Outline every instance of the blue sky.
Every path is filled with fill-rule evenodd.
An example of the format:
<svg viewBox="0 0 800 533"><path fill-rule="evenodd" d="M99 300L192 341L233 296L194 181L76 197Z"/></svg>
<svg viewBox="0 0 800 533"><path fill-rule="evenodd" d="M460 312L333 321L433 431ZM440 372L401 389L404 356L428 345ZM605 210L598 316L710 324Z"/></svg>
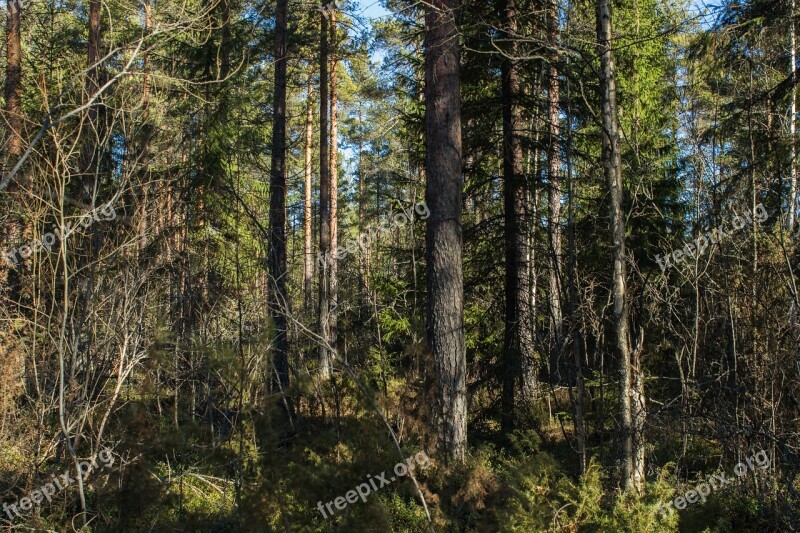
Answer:
<svg viewBox="0 0 800 533"><path fill-rule="evenodd" d="M388 15L390 12L383 7L382 0L358 0L359 12L360 13L367 18L379 18Z"/></svg>

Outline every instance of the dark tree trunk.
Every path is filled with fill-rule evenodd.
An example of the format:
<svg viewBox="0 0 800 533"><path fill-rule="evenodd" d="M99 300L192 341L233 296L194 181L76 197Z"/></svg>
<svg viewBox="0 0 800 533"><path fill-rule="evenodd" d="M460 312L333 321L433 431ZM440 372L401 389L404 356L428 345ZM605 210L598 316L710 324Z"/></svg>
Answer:
<svg viewBox="0 0 800 533"><path fill-rule="evenodd" d="M791 65L790 70L792 79L790 129L791 163L790 172L790 191L789 191L787 228L790 235L793 234L795 225L795 210L797 203L797 154L797 85L796 74L798 66L797 63L797 17L796 0L792 0L790 17L791 17L790 43Z"/></svg>
<svg viewBox="0 0 800 533"><path fill-rule="evenodd" d="M231 64L230 60L231 48L231 0L222 0L222 33L220 49L220 57L219 78L223 80L230 74L230 68ZM280 9L280 5L276 5L276 18ZM223 100L226 94L223 92ZM276 34L276 42L278 37Z"/></svg>
<svg viewBox="0 0 800 533"><path fill-rule="evenodd" d="M507 41L506 52L502 65L503 151L504 196L505 282L505 308L504 361L502 367L502 410L501 425L504 432L512 431L514 425L515 395L515 384L521 379L522 361L531 361L534 357L530 308L530 288L526 225L526 192L522 148L520 133L523 129L521 113L518 104L521 86L518 62L515 58L517 54L517 45L515 41L518 26L515 0L505 0L500 3L505 25L504 37Z"/></svg>
<svg viewBox="0 0 800 533"><path fill-rule="evenodd" d="M569 330L574 366L574 373L576 389L574 404L575 413L574 422L576 445L579 458L579 471L582 476L586 473L586 429L584 416L586 391L583 373L583 330L579 313L579 300L577 284L576 232L575 223L575 180L573 176L572 150L573 140L571 125L572 121L570 81L566 81L567 102L565 122L567 138L565 144L568 209L568 262L567 271L569 302Z"/></svg>
<svg viewBox="0 0 800 533"><path fill-rule="evenodd" d="M363 114L362 103L359 103L359 111L358 134L359 138L358 157L358 194L357 198L358 206L357 210L358 224L358 242L361 242L364 228L364 185L365 181L363 173L363 157L364 145ZM360 285L363 289L359 306L363 305L363 294L369 291L369 285L367 275L369 267L369 251L364 249L364 254L358 259L359 279Z"/></svg>
<svg viewBox="0 0 800 533"><path fill-rule="evenodd" d="M8 10L6 31L7 55L5 90L5 123L7 127L4 141L5 153L0 159L0 178L5 178L6 173L11 171L23 155L22 130L23 126L22 103L22 85L21 14L16 2L8 0ZM0 350L5 374L9 377L0 384L0 407L4 414L1 422L5 425L6 418L5 413L10 412L23 387L22 370L24 366L23 350L19 349L12 334L0 338ZM0 259L0 311L9 316L14 316L19 312L26 315L23 303L22 276L22 265L15 267L11 263L17 263L16 256L11 257L6 250ZM25 219L13 213L8 219L8 225L3 228L0 237L7 245L18 246L24 241L28 232L25 227ZM7 190L11 197L5 205L26 202L30 186L19 173L9 181Z"/></svg>
<svg viewBox="0 0 800 533"><path fill-rule="evenodd" d="M7 128L6 149L8 160L8 168L12 167L22 155L22 133L23 121L21 100L22 94L22 77L21 22L21 13L15 1L8 0L9 11L7 17L6 35L7 49L6 81L5 86L5 105Z"/></svg>
<svg viewBox="0 0 800 533"><path fill-rule="evenodd" d="M143 124L142 128L141 151L140 194L139 200L140 204L138 225L139 241L139 254L143 252L147 242L148 220L147 206L149 198L150 178L149 168L150 164L150 141L153 129L149 121L150 116L149 109L149 98L151 79L149 51L146 51L143 60L142 105L142 118ZM144 32L148 33L152 24L152 9L150 0L145 0L144 7Z"/></svg>
<svg viewBox="0 0 800 533"><path fill-rule="evenodd" d="M273 364L275 368L274 392L286 392L289 382L287 322L288 304L286 281L287 266L285 226L286 220L286 99L287 65L287 8L288 0L278 0L276 14L275 55L276 61L274 103L274 113L271 167L269 229L269 272L271 284L269 293L269 305L274 323L275 335Z"/></svg>
<svg viewBox="0 0 800 533"><path fill-rule="evenodd" d="M95 98L99 90L100 84L100 67L97 63L100 59L102 0L90 0L89 17L89 32L87 48L87 62L88 72L86 80L86 93L89 100ZM103 136L99 121L98 102L95 101L88 109L87 114L88 131L89 139L84 147L81 170L84 174L84 192L87 203L91 201L97 184L96 159L97 141L102 141Z"/></svg>
<svg viewBox="0 0 800 533"><path fill-rule="evenodd" d="M331 232L329 152L328 137L328 108L329 102L328 79L328 67L329 61L328 40L329 36L328 21L329 13L327 9L322 12L321 19L320 44L320 185L320 204L319 215L320 233L319 237L320 259L319 272L320 276L319 289L319 310L320 336L324 341L329 338L329 310L330 272L329 265ZM319 348L320 365L319 370L320 375L323 379L327 379L331 376L332 355L325 342L322 342Z"/></svg>
<svg viewBox="0 0 800 533"><path fill-rule="evenodd" d="M312 244L312 155L313 145L312 141L313 129L313 105L312 101L313 91L313 76L309 74L307 93L307 99L305 139L304 198L304 270L303 274L304 280L304 299L306 310L311 310L312 294L313 261Z"/></svg>
<svg viewBox="0 0 800 533"><path fill-rule="evenodd" d="M329 173L330 179L330 246L329 289L328 344L335 350L337 340L338 282L337 278L338 266L337 250L338 244L338 99L337 85L338 49L336 34L337 28L335 8L329 11L330 41L332 48L330 74L330 159Z"/></svg>
<svg viewBox="0 0 800 533"><path fill-rule="evenodd" d="M7 56L5 90L5 121L7 126L5 140L6 154L0 162L5 168L2 177L13 168L22 156L23 152L22 130L23 126L22 101L22 59L21 36L21 14L17 3L9 0L6 31ZM7 230L6 238L9 243L20 243L23 239L24 221L12 216L10 226ZM29 185L19 172L9 183L8 192L17 200L18 196L24 198ZM16 273L12 273L9 281L13 293L17 292L19 280Z"/></svg>
<svg viewBox="0 0 800 533"><path fill-rule="evenodd" d="M559 114L560 90L558 64L558 7L557 0L549 0L547 18L547 39L550 46L548 72L548 161L549 165L548 182L549 223L548 230L550 268L548 277L549 287L550 328L551 332L550 366L551 383L557 384L562 380L565 363L561 358L564 345L561 280L562 233L561 224L561 161L559 140L560 130L560 118Z"/></svg>
<svg viewBox="0 0 800 533"><path fill-rule="evenodd" d="M459 0L433 0L425 5L425 57L426 201L431 213L427 220L426 251L428 273L427 338L436 371L437 396L435 400L439 446L447 460L459 463L465 460L467 437L466 361L463 316L463 294L462 173L461 162L462 154L460 100L460 58L459 35L455 17L460 4Z"/></svg>

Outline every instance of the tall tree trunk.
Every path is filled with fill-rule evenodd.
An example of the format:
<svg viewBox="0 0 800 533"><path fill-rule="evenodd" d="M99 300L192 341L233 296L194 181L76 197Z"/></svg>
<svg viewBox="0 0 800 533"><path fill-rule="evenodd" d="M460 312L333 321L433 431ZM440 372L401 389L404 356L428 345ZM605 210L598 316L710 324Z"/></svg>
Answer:
<svg viewBox="0 0 800 533"><path fill-rule="evenodd" d="M321 12L320 51L320 184L320 197L319 220L320 227L319 240L320 258L319 273L320 277L319 286L319 310L320 336L324 341L329 338L329 267L331 228L330 223L330 185L328 131L329 92L328 87L328 73L329 61L328 40L329 36L328 23L329 12L334 8L330 6ZM325 342L320 342L319 355L320 360L319 373L321 378L326 379L331 377L332 355Z"/></svg>
<svg viewBox="0 0 800 533"><path fill-rule="evenodd" d="M503 149L504 198L505 280L505 316L503 377L501 426L504 432L512 431L514 425L515 385L521 377L522 361L533 359L533 345L530 316L530 292L526 224L526 191L524 178L523 155L520 133L523 129L521 113L518 104L520 93L520 79L518 62L515 58L517 54L516 34L518 26L515 0L506 0L500 4L505 25L504 36L508 43L506 53L502 63Z"/></svg>
<svg viewBox="0 0 800 533"><path fill-rule="evenodd" d="M529 130L535 133L528 153L526 174L527 194L526 202L530 210L530 217L526 224L529 291L528 300L528 316L531 322L529 336L536 339L536 326L535 319L537 315L538 303L537 299L539 274L537 270L537 251L535 246L537 225L533 221L539 221L539 207L540 153L541 118L537 108L529 122ZM530 406L541 394L540 374L542 363L538 353L534 349L531 357L522 360L521 382L521 397L523 402ZM533 81L532 94L540 94L544 69L538 69Z"/></svg>
<svg viewBox="0 0 800 533"><path fill-rule="evenodd" d="M465 460L467 437L466 357L464 336L463 299L462 167L462 154L460 100L460 58L459 35L455 17L460 5L459 0L432 0L425 4L425 57L426 201L432 215L427 219L426 254L428 273L427 338L433 359L438 389L435 401L439 447L448 461L459 463Z"/></svg>
<svg viewBox="0 0 800 533"><path fill-rule="evenodd" d="M551 341L550 360L551 384L561 382L564 362L560 359L564 341L562 308L561 301L560 262L562 253L561 204L562 195L560 178L561 162L559 138L560 132L560 121L559 110L560 94L557 47L559 38L558 5L557 0L549 0L547 16L547 38L549 47L548 84L548 160L549 166L548 183L549 222L548 227L549 257L550 269L548 274Z"/></svg>
<svg viewBox="0 0 800 533"><path fill-rule="evenodd" d="M332 47L330 75L330 181L330 245L331 255L329 279L330 286L329 295L329 333L328 344L335 349L337 341L337 326L338 282L337 278L338 264L337 256L338 238L338 104L337 81L338 53L336 11L330 10L330 43Z"/></svg>
<svg viewBox="0 0 800 533"><path fill-rule="evenodd" d="M219 79L225 80L230 73L231 61L230 63L231 47L231 0L222 0L222 13L221 28L222 32L220 48L219 52L220 56L219 67ZM227 99L227 93L222 91L220 96L223 102ZM276 16L278 7L276 5ZM226 116L222 119L224 120L228 117Z"/></svg>
<svg viewBox="0 0 800 533"><path fill-rule="evenodd" d="M568 266L569 310L572 335L571 348L573 356L576 388L574 424L577 449L579 460L579 470L582 475L586 473L586 434L584 416L585 394L585 381L583 375L582 336L578 313L577 269L575 223L574 214L574 186L571 168L570 156L568 151L567 155L568 181L568 225L569 229L568 244ZM567 138L567 144L571 145L571 138ZM566 118L569 125L569 111Z"/></svg>
<svg viewBox="0 0 800 533"><path fill-rule="evenodd" d="M21 24L21 13L16 0L7 0L8 9L6 30L7 56L5 92L5 107L7 126L6 150L8 159L7 167L11 168L22 155L22 130L23 126L22 103L22 73Z"/></svg>
<svg viewBox="0 0 800 533"><path fill-rule="evenodd" d="M565 146L568 211L568 267L569 318L571 341L571 347L574 363L575 383L576 387L574 425L579 464L579 471L582 476L586 473L586 433L584 416L585 410L585 381L583 375L583 346L581 322L578 309L579 302L577 282L576 232L575 223L575 185L572 154L573 138L571 100L571 84L568 78L566 84L566 102L565 117L566 133ZM569 21L573 13L569 11L564 35L569 36ZM569 59L567 59L567 69L569 69Z"/></svg>
<svg viewBox="0 0 800 533"><path fill-rule="evenodd" d="M364 186L363 171L363 147L364 143L363 122L363 111L362 107L363 103L359 101L358 144L359 142L358 151L358 213L358 235L360 236L363 230L363 208L364 204L363 199Z"/></svg>
<svg viewBox="0 0 800 533"><path fill-rule="evenodd" d="M85 84L86 96L89 106L87 112L87 122L88 140L84 146L79 171L83 173L82 180L83 185L84 203L93 204L98 181L98 175L96 164L97 141L102 142L103 135L101 131L97 101L91 101L98 95L100 84L100 68L97 64L100 58L102 0L90 0L87 51L87 65L88 71ZM69 369L65 376L65 369L61 369L62 390L71 390L77 371L79 354L88 354L91 346L91 335L82 340L78 334L77 349L72 352L69 363ZM89 306L88 302L94 280L95 262L86 272L85 287L79 294L76 313L80 321L84 320ZM86 507L83 482L79 475L78 480L82 522L86 526ZM72 440L66 425L62 423L62 430L70 455L74 456ZM90 230L89 245L95 252L99 250L99 244L94 237L97 235L94 225ZM60 415L64 417L65 405L62 400Z"/></svg>
<svg viewBox="0 0 800 533"><path fill-rule="evenodd" d="M357 242L361 243L364 227L364 186L363 163L364 140L363 123L363 113L362 104L360 101L359 106L359 112L358 135L359 139L358 166L358 209L357 213L358 219L358 237ZM367 274L369 267L369 249L362 249L362 254L358 262L360 282L360 286L365 289L365 293L369 293L369 284Z"/></svg>
<svg viewBox="0 0 800 533"><path fill-rule="evenodd" d="M644 374L641 362L641 356L644 344L644 327L640 326L632 354L631 363L632 388L631 393L632 425L632 444L633 454L632 458L633 486L639 493L643 492L645 477L645 439L646 409L646 401L644 383Z"/></svg>
<svg viewBox="0 0 800 533"><path fill-rule="evenodd" d="M796 136L797 122L797 84L796 75L798 66L797 63L797 11L796 0L792 0L790 17L791 19L791 63L792 81L790 131L791 157L791 171L790 196L788 204L789 215L788 220L788 227L790 235L794 231L795 219L795 212L797 193L797 140Z"/></svg>
<svg viewBox="0 0 800 533"><path fill-rule="evenodd" d="M274 353L273 362L275 369L274 392L285 392L289 383L288 345L287 328L288 300L286 282L286 238L285 234L286 212L286 99L287 67L287 8L288 0L278 0L276 12L274 113L271 166L269 227L269 270L271 285L269 292L269 306L274 323L275 331Z"/></svg>
<svg viewBox="0 0 800 533"><path fill-rule="evenodd" d="M303 274L304 280L304 300L306 309L310 309L312 298L313 257L312 250L312 156L313 146L312 142L313 128L313 76L309 74L307 93L307 99L305 139L304 204L304 270Z"/></svg>
<svg viewBox="0 0 800 533"><path fill-rule="evenodd" d="M88 72L86 80L86 96L89 101L97 95L100 85L100 67L97 63L100 57L102 0L90 0L89 17L89 32L87 48L87 60ZM87 110L87 121L89 140L84 147L81 170L84 174L84 192L87 203L92 199L97 183L97 173L95 167L97 162L95 158L97 147L92 137L102 142L103 135L100 130L98 104L94 102Z"/></svg>
<svg viewBox="0 0 800 533"><path fill-rule="evenodd" d="M0 158L0 178L4 177L21 158L23 152L22 136L23 120L21 100L22 93L21 42L21 16L16 0L7 0L8 10L6 31L7 55L5 90L5 119L7 126L5 140L6 154ZM0 335L0 350L4 371L8 377L0 382L0 409L3 413L0 423L0 431L4 431L7 413L12 414L16 406L16 401L24 386L24 351L17 346L17 335ZM21 268L15 268L10 264L18 259L7 256L7 251L3 251L0 260L0 307L10 316L15 316L17 311L12 308L22 303L21 276ZM0 236L6 244L20 245L27 234L24 218L13 215L8 218L9 223ZM29 186L18 173L11 181L7 189L12 198L9 202L18 201L16 197L21 195L23 204L28 194ZM18 309L24 313L24 307L20 305Z"/></svg>
<svg viewBox="0 0 800 533"><path fill-rule="evenodd" d="M85 83L86 101L88 106L86 120L87 139L79 162L79 170L83 188L83 202L93 206L97 192L101 159L98 155L100 151L98 147L104 140L105 130L99 111L99 90L101 83L101 68L99 64L101 52L102 28L101 24L102 0L91 0L89 8L89 19L87 53L87 66L88 70ZM81 261L86 268L79 269L78 275L82 288L78 294L75 310L78 325L84 323L88 315L90 306L90 296L93 292L97 263L89 258L96 257L99 252L102 235L94 225L89 228L88 235L81 245L89 252L80 256ZM88 364L82 364L81 359L86 360L91 351L94 335L83 335L76 329L76 349L70 352L66 390L70 390L79 370L85 372L89 369ZM85 506L82 482L79 482L80 498L83 511ZM65 430L65 437L69 448L69 435ZM85 511L82 515L85 522Z"/></svg>
<svg viewBox="0 0 800 533"><path fill-rule="evenodd" d="M634 447L634 426L632 408L633 387L642 385L637 372L636 379L632 375L631 348L629 338L629 313L626 300L625 221L623 210L623 188L619 125L616 94L616 75L612 47L611 0L597 0L597 46L601 64L600 79L602 127L603 162L610 195L610 218L613 270L613 306L614 340L618 359L620 404L619 409L620 428L619 433L621 466L620 471L620 481L623 488L641 490L643 482L643 463L635 460L640 454ZM642 437L637 439L637 448L644 445ZM644 413L637 413L637 418Z"/></svg>
<svg viewBox="0 0 800 533"><path fill-rule="evenodd" d="M148 225L147 216L147 208L149 193L150 167L150 156L149 145L152 134L152 127L149 122L149 98L151 78L150 65L150 52L146 51L143 60L142 105L142 132L140 186L140 206L138 219L139 247L140 255L146 246ZM151 0L144 0L144 33L148 34L152 24Z"/></svg>
<svg viewBox="0 0 800 533"><path fill-rule="evenodd" d="M3 167L3 173L10 171L22 156L23 152L22 130L23 126L22 101L22 59L21 36L21 13L16 0L8 0L8 8L6 32L7 52L5 91L5 119L7 127L5 139L6 154L0 162ZM19 243L23 240L24 228L24 221L12 216L6 236L7 242L14 243ZM19 173L9 184L8 191L14 198L19 191L24 196L29 185ZM16 299L19 279L15 273L11 273L8 281L12 291L12 299ZM0 269L5 268L5 260L3 265Z"/></svg>

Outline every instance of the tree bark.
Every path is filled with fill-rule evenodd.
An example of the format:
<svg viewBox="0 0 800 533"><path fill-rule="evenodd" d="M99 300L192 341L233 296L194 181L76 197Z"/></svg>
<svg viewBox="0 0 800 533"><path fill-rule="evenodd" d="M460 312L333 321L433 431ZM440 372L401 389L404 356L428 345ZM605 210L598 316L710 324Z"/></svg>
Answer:
<svg viewBox="0 0 800 533"><path fill-rule="evenodd" d="M425 5L425 57L426 201L431 213L427 220L426 255L428 272L427 341L433 358L438 389L434 404L437 415L438 445L446 460L461 464L465 460L467 440L466 362L463 315L463 273L462 192L463 186L461 162L462 154L460 103L460 58L459 35L455 17L460 4L459 0L433 0Z"/></svg>
<svg viewBox="0 0 800 533"><path fill-rule="evenodd" d="M320 51L320 162L320 198L319 221L320 226L319 247L319 309L320 337L324 340L329 338L329 264L331 231L330 220L330 187L328 131L328 114L329 108L328 73L329 61L328 40L329 36L328 23L329 12L332 7L321 12ZM325 342L321 342L319 349L319 373L321 378L329 379L331 375L332 355Z"/></svg>
<svg viewBox="0 0 800 533"><path fill-rule="evenodd" d="M790 18L791 16L791 63L792 81L790 131L791 157L791 169L790 196L788 204L789 211L788 222L788 230L791 235L794 232L795 220L795 212L797 193L797 141L796 137L797 121L797 85L796 74L798 66L797 63L797 11L796 0L792 0Z"/></svg>
<svg viewBox="0 0 800 533"><path fill-rule="evenodd" d="M0 166L5 162L3 174L14 167L23 154L22 130L23 126L22 101L22 59L21 36L21 14L18 4L13 0L8 0L8 8L6 32L7 54L5 93L5 120L7 125L5 142L6 150L6 155L0 162ZM14 215L10 220L9 228L5 237L9 243L21 243L26 232L24 220ZM27 197L29 184L22 174L18 174L9 182L8 191L13 197ZM10 272L9 283L12 299L16 299L19 288L19 278L15 272ZM5 269L5 264L0 268Z"/></svg>
<svg viewBox="0 0 800 533"><path fill-rule="evenodd" d="M517 45L515 41L518 26L515 0L506 0L500 3L504 20L504 37L507 41L506 54L502 63L503 150L504 199L505 279L505 316L503 377L501 426L504 432L513 431L515 403L515 384L521 379L522 361L533 359L534 355L530 315L530 288L526 225L526 193L523 163L523 151L519 132L523 130L521 112L518 105L521 87L518 61L514 58L517 54Z"/></svg>
<svg viewBox="0 0 800 533"><path fill-rule="evenodd" d="M559 36L558 21L558 0L548 0L547 28L549 51L548 80L548 158L549 168L548 181L549 225L548 223L549 259L550 267L548 276L551 335L550 365L551 383L555 384L561 382L564 363L561 358L564 340L563 329L563 317L561 300L560 263L562 254L561 205L562 196L560 175L561 171L561 161L559 140L560 130L560 120L559 111L560 93L557 49Z"/></svg>
<svg viewBox="0 0 800 533"><path fill-rule="evenodd" d="M312 246L312 155L313 147L312 143L313 127L313 76L309 74L307 93L306 125L305 134L305 164L304 187L304 270L303 274L304 280L304 300L306 309L311 309L312 293L313 261Z"/></svg>
<svg viewBox="0 0 800 533"><path fill-rule="evenodd" d="M230 73L231 61L230 62L231 46L231 0L222 0L222 23L221 25L222 33L220 49L220 56L219 79L225 80ZM226 95L223 91L222 97L224 100ZM276 5L276 15L279 6Z"/></svg>
<svg viewBox="0 0 800 533"><path fill-rule="evenodd" d="M632 372L631 349L629 338L629 312L626 299L625 228L625 219L623 211L623 189L619 123L617 106L615 68L612 46L611 0L598 0L596 13L597 23L597 46L600 59L600 80L602 127L602 146L604 170L609 189L613 271L613 308L614 340L618 359L620 403L619 407L620 475L620 483L625 490L641 490L644 480L643 476L644 462L637 460L640 455L638 448L645 444L641 435L637 435L635 451L634 446L634 425L632 405L635 384L637 388L637 403L643 399L643 393L639 397L638 388L644 386L639 371L634 379ZM643 404L637 407L637 421L643 414L638 409Z"/></svg>
<svg viewBox="0 0 800 533"><path fill-rule="evenodd" d="M528 278L529 282L528 309L528 315L531 321L530 328L530 338L536 338L536 325L535 320L538 308L538 287L539 273L536 269L537 261L537 251L534 245L536 238L536 225L529 221L539 221L539 189L537 185L540 174L540 153L541 120L540 113L536 110L530 120L529 129L535 133L529 150L527 160L526 180L528 193L526 202L530 210L530 219L526 225L527 243ZM542 363L538 354L534 348L532 357L522 361L521 383L521 396L524 403L529 406L541 395L540 374ZM538 69L533 81L532 94L540 94L544 69Z"/></svg>
<svg viewBox="0 0 800 533"><path fill-rule="evenodd" d="M22 130L23 126L22 103L22 68L21 29L21 13L15 0L7 0L8 9L6 30L7 56L5 94L5 105L7 128L6 150L8 159L10 169L22 155Z"/></svg>
<svg viewBox="0 0 800 533"><path fill-rule="evenodd" d="M275 371L273 384L275 393L285 392L289 384L289 377L287 323L288 303L286 281L286 238L285 234L286 214L286 104L287 62L287 9L288 0L278 0L276 14L275 51L275 86L270 191L269 236L269 271L271 286L268 292L269 305L275 328L274 353L273 360Z"/></svg>
<svg viewBox="0 0 800 533"><path fill-rule="evenodd" d="M338 261L337 249L338 245L338 110L337 74L338 64L338 56L336 12L333 8L330 12L330 43L332 47L330 75L330 210L330 248L331 252L329 278L330 287L329 292L329 317L328 344L335 349L337 340L338 279L337 281Z"/></svg>
<svg viewBox="0 0 800 533"><path fill-rule="evenodd" d="M577 448L579 459L579 470L581 475L586 474L586 434L584 417L585 393L585 381L583 375L582 336L582 329L579 323L578 304L576 242L574 210L574 182L571 170L571 156L568 148L567 154L568 206L568 225L569 229L568 244L568 276L570 325L572 334L571 345L573 356L576 388L574 425ZM568 107L567 112L567 123L568 125L571 114ZM571 146L571 135L567 140L567 146ZM567 90L569 94L569 84Z"/></svg>
<svg viewBox="0 0 800 533"><path fill-rule="evenodd" d="M574 424L580 474L584 475L587 469L586 456L586 429L584 416L585 410L585 382L583 374L583 343L581 319L579 315L579 300L577 282L576 232L575 219L575 185L572 154L573 138L571 102L571 83L567 78L566 85L565 133L567 137L565 141L565 154L568 207L568 269L567 273L569 301L569 333L574 364L575 380L576 387ZM569 21L573 12L568 12L565 35L569 37Z"/></svg>
<svg viewBox="0 0 800 533"><path fill-rule="evenodd" d="M86 80L86 95L88 100L94 98L99 90L100 84L100 68L98 64L100 56L102 0L90 0L89 17L89 32L87 48L87 62L88 72ZM98 102L94 102L88 107L87 114L88 130L90 139L84 147L81 170L84 174L84 194L88 204L93 197L97 182L97 173L95 167L96 143L91 139L92 134L98 141L103 138L99 122Z"/></svg>
<svg viewBox="0 0 800 533"><path fill-rule="evenodd" d="M359 138L358 157L358 209L357 213L358 219L358 243L363 242L362 237L364 229L364 186L363 163L364 142L363 119L363 114L362 103L359 103L359 113L358 134ZM359 259L358 264L360 281L360 285L365 291L361 294L369 293L369 283L367 275L369 268L369 248L362 250L362 255Z"/></svg>
<svg viewBox="0 0 800 533"><path fill-rule="evenodd" d="M0 177L4 177L20 159L23 153L22 132L23 125L22 104L22 83L21 14L19 8L14 0L7 0L8 10L6 31L7 55L5 90L5 119L7 127L5 138L6 154L0 160ZM0 351L2 355L3 367L8 378L0 381L0 408L4 411L1 422L4 429L6 421L6 414L14 411L17 398L24 387L24 351L18 348L16 335L2 335L0 339ZM22 280L23 267L19 266L15 268L9 263L16 260L7 257L7 251L3 251L0 260L0 308L9 316L14 316L21 311L24 315ZM8 226L3 229L2 239L9 245L20 245L28 233L25 227L25 219L13 213L8 219ZM7 191L14 200L20 197L23 202L27 199L29 186L21 175L17 174L9 183Z"/></svg>
<svg viewBox="0 0 800 533"><path fill-rule="evenodd" d="M363 103L359 102L359 109L358 136L359 139L358 154L358 235L360 236L363 231L363 212L364 204L363 200L364 190L363 167L364 136L363 129Z"/></svg>
<svg viewBox="0 0 800 533"><path fill-rule="evenodd" d="M148 218L147 207L149 195L149 185L150 175L149 171L150 161L150 154L149 145L152 134L152 127L149 122L149 98L151 78L150 65L150 53L146 50L143 60L142 105L142 130L140 187L138 231L139 235L139 253L142 254L147 244ZM152 17L151 0L144 0L144 33L148 33L152 24Z"/></svg>

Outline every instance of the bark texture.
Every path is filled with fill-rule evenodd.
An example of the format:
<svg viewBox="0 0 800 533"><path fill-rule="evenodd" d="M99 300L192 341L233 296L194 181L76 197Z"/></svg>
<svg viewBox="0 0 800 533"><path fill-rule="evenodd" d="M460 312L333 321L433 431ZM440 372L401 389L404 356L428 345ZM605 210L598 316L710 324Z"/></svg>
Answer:
<svg viewBox="0 0 800 533"><path fill-rule="evenodd" d="M5 141L6 152L0 161L0 178L11 170L23 154L22 133L23 124L22 105L22 79L21 14L12 0L8 0L6 35L5 111L6 129ZM15 400L23 390L24 362L24 351L19 344L19 335L7 327L0 334L0 357L5 371L0 380L0 427L5 427L7 413L13 413ZM21 295L21 275L22 267L15 267L10 264L13 259L5 259L7 252L3 252L0 262L0 303L3 312L12 313L14 307L19 306ZM2 240L7 244L19 245L25 236L24 221L16 215L8 216L8 225L3 228ZM26 198L27 184L22 182L22 178L18 173L9 184L8 191L11 197L6 201L10 204Z"/></svg>
<svg viewBox="0 0 800 533"><path fill-rule="evenodd" d="M7 59L6 69L5 98L6 124L7 138L6 148L8 159L8 167L11 168L22 154L22 130L23 126L22 103L22 68L21 29L21 14L19 9L11 9L14 0L8 0L9 10L7 14L6 39Z"/></svg>
<svg viewBox="0 0 800 533"><path fill-rule="evenodd" d="M792 0L791 5L791 26L790 35L792 84L791 101L790 134L791 155L790 186L790 196L788 206L789 213L788 218L788 229L790 234L793 233L795 224L795 213L797 194L797 140L796 136L797 122L797 82L796 78L798 65L797 64L797 7L796 0Z"/></svg>
<svg viewBox="0 0 800 533"><path fill-rule="evenodd" d="M287 389L289 381L287 322L288 304L286 281L286 238L285 234L286 214L286 103L287 59L287 8L288 0L278 0L276 15L275 50L276 54L273 128L270 191L269 238L269 271L271 286L268 292L270 309L275 329L275 340L273 344L274 392L281 392Z"/></svg>
<svg viewBox="0 0 800 533"><path fill-rule="evenodd" d="M304 300L306 309L311 309L313 266L312 239L312 182L313 122L313 77L309 75L307 91L307 100L305 134L305 156L304 179L304 215L303 219L304 229L304 267L303 274Z"/></svg>
<svg viewBox="0 0 800 533"><path fill-rule="evenodd" d="M328 129L328 121L329 101L328 78L329 57L328 42L329 35L328 22L329 10L324 10L321 15L320 48L320 148L319 152L320 162L319 255L320 260L319 271L319 312L320 336L324 339L329 338L329 309L330 271L329 266L331 230L330 187ZM319 373L321 378L327 379L331 376L332 354L324 342L319 346Z"/></svg>
<svg viewBox="0 0 800 533"><path fill-rule="evenodd" d="M618 360L620 406L619 404L620 484L626 490L641 490L644 482L643 439L640 428L635 427L634 418L639 423L644 417L643 381L638 363L639 354L637 349L637 363L633 365L629 334L629 312L627 302L625 250L626 240L623 207L623 187L619 121L618 116L616 86L616 73L612 48L612 18L610 0L597 0L597 28L598 52L601 62L600 77L602 127L603 164L610 195L610 219L613 269L612 276L614 341Z"/></svg>
<svg viewBox="0 0 800 533"><path fill-rule="evenodd" d="M516 390L516 383L521 381L522 361L532 361L534 356L530 310L530 287L528 257L528 241L526 229L526 194L521 137L523 126L519 102L521 87L519 65L516 59L518 46L515 40L518 27L516 4L515 0L504 0L501 4L506 44L506 53L502 65L504 213L505 269L505 308L504 361L502 367L503 384L501 405L502 409L501 425L504 431L513 430Z"/></svg>
<svg viewBox="0 0 800 533"><path fill-rule="evenodd" d="M561 173L561 160L559 139L560 131L560 118L559 114L560 90L558 64L558 0L549 0L547 16L547 38L550 48L548 66L548 156L549 169L548 178L549 183L548 192L549 215L548 236L550 268L548 274L551 341L550 354L550 365L551 383L560 383L563 377L564 362L562 356L564 342L561 285L562 232L561 219L562 208Z"/></svg>
<svg viewBox="0 0 800 533"><path fill-rule="evenodd" d="M338 98L337 85L338 49L336 37L337 26L335 9L331 9L329 13L330 41L332 48L330 74L330 220L330 246L329 289L328 344L335 349L337 341L337 322L338 288L337 278L338 264L338 125Z"/></svg>
<svg viewBox="0 0 800 533"><path fill-rule="evenodd" d="M455 16L460 4L457 0L433 0L425 5L425 59L426 201L431 213L427 220L426 251L428 273L427 338L436 373L437 394L435 401L439 447L447 460L460 463L465 459L467 439L466 361L463 314L463 271L462 196L463 182L461 169L462 151L460 104L460 59L459 36Z"/></svg>
<svg viewBox="0 0 800 533"><path fill-rule="evenodd" d="M150 61L150 53L146 50L143 60L142 105L142 118L141 161L138 228L139 240L138 246L140 255L144 252L147 243L148 221L148 207L150 182L150 140L153 134L153 128L149 121L150 115L150 104L149 100L151 80ZM150 0L144 0L144 32L148 33L152 24L152 9Z"/></svg>
<svg viewBox="0 0 800 533"><path fill-rule="evenodd" d="M87 48L87 63L88 71L85 87L87 100L91 100L97 97L100 85L100 65L99 67L101 40L102 36L101 29L102 0L90 0L89 13L89 32ZM97 143L102 141L103 133L100 126L99 115L99 103L95 101L87 110L87 120L89 139L84 147L81 170L84 174L84 191L87 204L92 198L97 184L96 157Z"/></svg>

